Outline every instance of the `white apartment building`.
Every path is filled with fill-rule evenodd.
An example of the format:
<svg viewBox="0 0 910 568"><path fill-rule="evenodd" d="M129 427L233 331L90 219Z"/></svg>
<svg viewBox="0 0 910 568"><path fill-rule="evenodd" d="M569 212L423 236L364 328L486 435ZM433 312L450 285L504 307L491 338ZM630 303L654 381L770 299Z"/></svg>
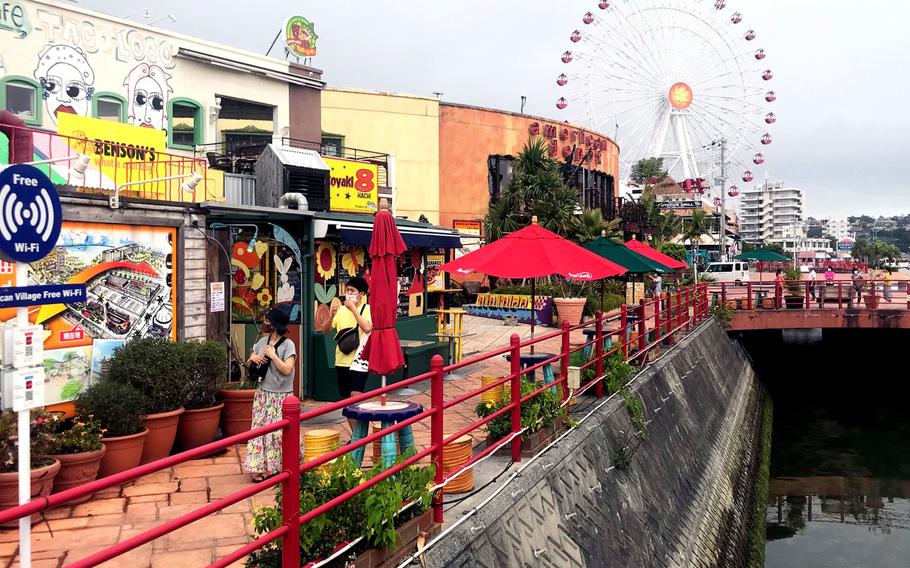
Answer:
<svg viewBox="0 0 910 568"><path fill-rule="evenodd" d="M824 222L826 235L838 240L849 237L853 239L854 235L851 226L847 219L829 219Z"/></svg>
<svg viewBox="0 0 910 568"><path fill-rule="evenodd" d="M769 242L789 237L805 237L804 191L800 189L786 186L783 182L767 183L742 192L739 217L740 235L745 242Z"/></svg>

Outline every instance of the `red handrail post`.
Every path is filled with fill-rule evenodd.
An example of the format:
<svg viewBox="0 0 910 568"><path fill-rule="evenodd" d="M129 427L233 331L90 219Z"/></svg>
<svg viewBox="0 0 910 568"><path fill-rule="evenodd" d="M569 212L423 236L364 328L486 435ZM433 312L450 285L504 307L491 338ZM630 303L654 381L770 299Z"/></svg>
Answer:
<svg viewBox="0 0 910 568"><path fill-rule="evenodd" d="M301 461L300 446L300 423L301 407L300 400L293 395L286 398L282 404L282 418L289 422L282 432L282 470L290 475L283 484L281 509L283 525L287 526L289 530L282 538L282 566L300 566L300 475L299 470Z"/></svg>
<svg viewBox="0 0 910 568"><path fill-rule="evenodd" d="M627 306L624 302L620 308L620 350L624 359L628 359L628 348L627 344L628 334L628 310Z"/></svg>
<svg viewBox="0 0 910 568"><path fill-rule="evenodd" d="M722 281L721 286L721 300L724 306L726 306L727 296L726 283Z"/></svg>
<svg viewBox="0 0 910 568"><path fill-rule="evenodd" d="M639 303L638 314L639 315L638 322L639 333L638 342L638 348L639 352L644 352L647 341L646 332L647 329L645 320L646 314L646 309L645 300L641 299Z"/></svg>
<svg viewBox="0 0 910 568"><path fill-rule="evenodd" d="M444 408L444 384L443 380L444 372L443 358L437 354L432 357L430 365L433 374L431 378L431 406L434 412L431 418L431 442L434 448L432 455L432 462L435 468L434 477L434 484L438 485L444 482L443 457L444 422L443 418ZM443 491L439 489L433 499L433 509L434 523L444 523L443 498Z"/></svg>
<svg viewBox="0 0 910 568"><path fill-rule="evenodd" d="M683 292L684 300L684 308L683 308L685 312L684 317L686 322L685 327L685 332L687 333L690 331L691 319L689 315L690 301L690 293L691 287L686 287Z"/></svg>
<svg viewBox="0 0 910 568"><path fill-rule="evenodd" d="M510 401L512 405L511 414L512 432L515 436L511 442L512 462L521 462L521 436L516 434L521 431L521 371L520 358L521 352L519 335L513 333L510 339L511 349L510 359L511 369L511 390Z"/></svg>
<svg viewBox="0 0 910 568"><path fill-rule="evenodd" d="M807 281L804 285L805 287L805 309L811 309L810 290L811 283Z"/></svg>
<svg viewBox="0 0 910 568"><path fill-rule="evenodd" d="M604 355L603 344L603 312L598 310L595 316L595 343L594 347L595 363L595 374L597 382L595 386L595 394L597 398L603 397L603 379L602 381L604 363L603 360Z"/></svg>
<svg viewBox="0 0 910 568"><path fill-rule="evenodd" d="M654 325L655 341L658 342L661 340L662 331L661 326L661 301L659 296L655 303L655 320Z"/></svg>
<svg viewBox="0 0 910 568"><path fill-rule="evenodd" d="M752 283L750 282L748 283L747 284L747 309L751 310L753 308L752 293Z"/></svg>
<svg viewBox="0 0 910 568"><path fill-rule="evenodd" d="M842 283L840 280L838 283L838 309L842 309L843 307Z"/></svg>
<svg viewBox="0 0 910 568"><path fill-rule="evenodd" d="M563 401L567 400L569 395L568 388L568 383L567 379L568 375L568 369L570 362L570 326L569 321L564 319L562 322L561 337L562 341L561 366L561 379L562 383L561 388Z"/></svg>

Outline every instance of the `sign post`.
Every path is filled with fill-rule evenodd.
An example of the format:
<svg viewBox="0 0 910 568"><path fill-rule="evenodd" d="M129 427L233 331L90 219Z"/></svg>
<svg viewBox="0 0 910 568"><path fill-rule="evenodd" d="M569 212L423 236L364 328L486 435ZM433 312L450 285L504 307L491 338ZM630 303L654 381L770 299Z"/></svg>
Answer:
<svg viewBox="0 0 910 568"><path fill-rule="evenodd" d="M28 264L46 257L56 246L62 223L62 211L56 188L48 177L32 165L17 164L0 171L0 259L15 263L15 286L17 290L28 289ZM43 338L29 332L28 309L26 305L17 307L16 325L3 331L13 337L4 337L3 401L2 408L11 408L18 413L18 456L19 504L26 504L31 500L30 465L30 409L43 406L43 368L33 366ZM31 568L31 546L30 535L31 519L28 515L19 520L19 555L22 568Z"/></svg>

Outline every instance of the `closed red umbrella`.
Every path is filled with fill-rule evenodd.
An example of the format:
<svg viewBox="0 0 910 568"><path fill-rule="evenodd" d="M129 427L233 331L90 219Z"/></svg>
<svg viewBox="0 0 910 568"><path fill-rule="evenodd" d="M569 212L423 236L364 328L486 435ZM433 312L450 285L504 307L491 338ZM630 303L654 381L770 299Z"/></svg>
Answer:
<svg viewBox="0 0 910 568"><path fill-rule="evenodd" d="M372 262L369 301L373 329L364 348L363 357L369 363L369 370L383 376L383 387L385 382L385 376L404 365L404 360L398 335L395 326L398 301L398 282L396 258L406 251L406 246L391 214L386 207L382 207L375 217L369 252Z"/></svg>
<svg viewBox="0 0 910 568"><path fill-rule="evenodd" d="M634 239L625 243L625 246L638 253L650 259L675 270L688 268L687 264L662 253L654 249L645 243Z"/></svg>

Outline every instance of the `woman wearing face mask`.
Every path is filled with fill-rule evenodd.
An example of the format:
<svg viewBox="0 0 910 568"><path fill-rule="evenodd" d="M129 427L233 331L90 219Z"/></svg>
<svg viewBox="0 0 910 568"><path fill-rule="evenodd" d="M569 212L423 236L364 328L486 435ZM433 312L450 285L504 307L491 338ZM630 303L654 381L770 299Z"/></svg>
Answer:
<svg viewBox="0 0 910 568"><path fill-rule="evenodd" d="M363 393L368 373L362 369L352 369L352 365L355 361L363 344L363 336L370 333L372 329L370 307L367 303L366 296L368 289L368 283L361 277L354 277L347 281L345 288L345 299L342 307L333 306L331 323L323 330L327 333L335 330L336 334L340 331L356 327L361 346L346 355L337 345L335 353L335 365L339 389L342 399L349 398L353 392Z"/></svg>
<svg viewBox="0 0 910 568"><path fill-rule="evenodd" d="M295 373L296 354L294 342L287 337L289 317L285 310L280 307L274 307L267 313L263 326L263 331L268 333L255 344L245 366L269 363L265 373L257 387L253 403L252 430L281 420L281 409L284 399L293 394L293 384ZM280 472L282 468L281 457L281 430L250 440L247 447L247 456L244 466L246 472L253 474L253 482L260 482Z"/></svg>

